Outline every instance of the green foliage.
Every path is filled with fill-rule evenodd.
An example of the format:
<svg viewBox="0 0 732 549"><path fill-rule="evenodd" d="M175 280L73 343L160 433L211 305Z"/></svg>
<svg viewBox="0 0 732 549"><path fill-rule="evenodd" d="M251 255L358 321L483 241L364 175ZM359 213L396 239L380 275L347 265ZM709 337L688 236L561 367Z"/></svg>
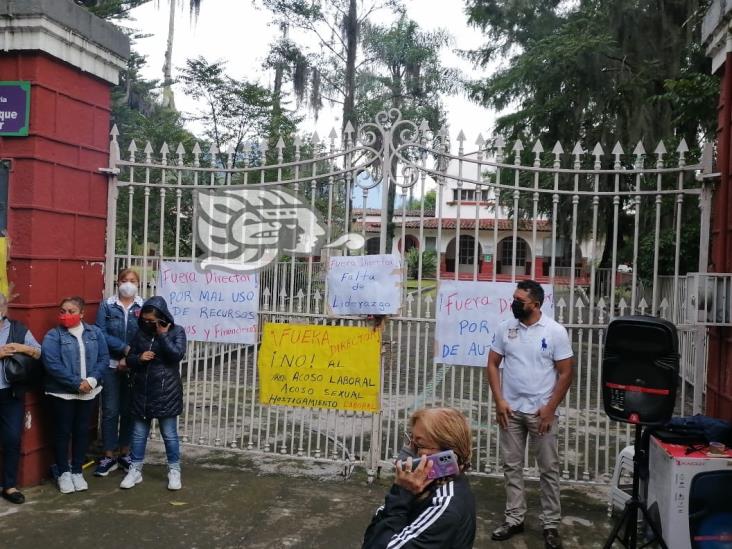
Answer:
<svg viewBox="0 0 732 549"><path fill-rule="evenodd" d="M126 19L129 15L130 10L143 4L150 2L152 0L75 0L76 3L86 8L100 18L111 20L117 20Z"/></svg>
<svg viewBox="0 0 732 549"><path fill-rule="evenodd" d="M699 236L698 208L692 208L696 213L697 220L690 220L682 226L680 237L679 274L684 275L688 272L698 272ZM674 275L676 242L676 234L672 227L661 231L659 238L659 260L658 269L659 275L667 276ZM654 233L647 233L642 238L639 244L639 252L637 266L638 277L649 282L653 277L653 269L655 238Z"/></svg>
<svg viewBox="0 0 732 549"><path fill-rule="evenodd" d="M421 30L417 23L401 13L398 20L387 26L372 24L364 24L362 46L367 60L357 75L357 117L360 122L372 119L378 112L392 108L400 108L404 118L417 121L427 120L432 127L440 127L444 121L444 112L440 98L441 93L455 93L460 79L457 71L444 67L439 59L442 49L450 44L451 38L447 32L442 30L431 32Z"/></svg>
<svg viewBox="0 0 732 549"><path fill-rule="evenodd" d="M204 135L223 151L229 146L238 151L245 141L258 141L260 137L268 134L271 122L272 96L270 91L260 85L230 77L225 72L225 61L209 62L202 57L186 60L186 65L180 70L180 78L186 93L204 105L200 111L192 116L192 120L200 122L205 129ZM284 121L280 121L279 131L294 129L294 124L285 127Z"/></svg>
<svg viewBox="0 0 732 549"><path fill-rule="evenodd" d="M697 154L702 141L714 135L719 79L710 75L709 61L699 45L704 0L579 0L571 3L558 0L465 0L470 23L485 31L488 44L467 54L483 67L498 60L499 55L507 56L491 77L468 84L471 96L482 104L511 111L498 119L497 130L510 138L521 137L526 145L540 136L545 144L559 141L566 145L581 141L587 149L599 142L605 147L604 168L613 162L608 150L617 140L626 148L642 140L651 151L662 138L670 152L683 136L692 150L686 161ZM633 200L620 204L618 226L613 225L613 204L608 200L599 201L600 236L606 235L602 266L609 265L613 231L618 231L620 261L631 261L634 220ZM677 220L673 200L662 201L661 227L664 235L673 230L674 222L688 228L699 222L696 207L684 206L681 220ZM589 234L591 215L572 219L572 203L568 199L560 199L558 217L560 234L566 233L576 220L580 238ZM640 235L655 234L655 209L651 196L640 201ZM612 191L614 179L600 176L599 191ZM620 190L630 189L636 183L632 177L620 177ZM552 203L544 198L539 203L541 213L552 213ZM501 193L501 203L513 207L511 193ZM684 252L693 265L698 244ZM528 198L516 216L532 212ZM592 208L588 200L580 199L579 212ZM551 188L551 180L540 177L540 187ZM652 189L655 182L643 180L640 188ZM632 165L633 158L623 157L623 166ZM669 252L665 244L661 249L665 260ZM532 162L528 149L523 158ZM647 259L648 246L641 255Z"/></svg>
<svg viewBox="0 0 732 549"><path fill-rule="evenodd" d="M408 200L405 206L405 209L410 210L420 210L424 203L424 212L436 212L437 190L430 190L425 193L423 199L412 199Z"/></svg>
<svg viewBox="0 0 732 549"><path fill-rule="evenodd" d="M484 48L470 52L471 59L485 65L502 53L509 56L501 68L486 80L473 82L470 87L473 98L500 109L515 104L514 112L499 119L497 128L515 136L524 131L533 135L545 134L554 139L575 141L578 137L590 142L615 143L634 143L642 138L653 144L675 133L683 135L691 145L712 129L717 121L709 109L700 109L702 101L713 109L716 104L715 77L709 76L709 62L699 48L702 10L698 1L666 0L583 0L570 4L554 1L516 2L512 0L466 0L469 21L486 32L490 40ZM683 110L694 105L693 115L685 115Z"/></svg>
<svg viewBox="0 0 732 549"><path fill-rule="evenodd" d="M433 250L432 250L422 252L422 279L431 278L435 278L437 271L437 253ZM405 258L407 265L408 278L415 279L418 277L419 257L420 253L417 248L411 248L406 254Z"/></svg>

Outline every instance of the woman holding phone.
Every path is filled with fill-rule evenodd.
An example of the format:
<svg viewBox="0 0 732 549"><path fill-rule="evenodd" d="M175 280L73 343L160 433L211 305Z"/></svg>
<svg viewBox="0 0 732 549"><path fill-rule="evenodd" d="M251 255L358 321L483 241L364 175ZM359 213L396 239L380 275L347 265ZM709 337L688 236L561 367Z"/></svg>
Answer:
<svg viewBox="0 0 732 549"><path fill-rule="evenodd" d="M165 446L168 465L168 490L177 490L181 488L180 454L177 427L177 418L183 410L182 383L179 372L179 364L186 352L186 336L183 327L176 325L164 299L158 295L146 300L141 309L139 320L139 330L132 342L127 357L127 363L132 373L132 397L131 414L133 421L131 448L131 464L128 472L120 484L120 488L129 489L142 482L142 471L146 446L152 419L157 419Z"/></svg>
<svg viewBox="0 0 732 549"><path fill-rule="evenodd" d="M420 547L451 549L468 549L473 547L476 525L475 501L465 472L469 469L472 450L471 432L465 416L454 408L424 408L417 411L411 416L405 442L406 458L395 463L395 482L386 497L384 505L378 509L364 535L363 549L383 549L390 547L406 549ZM442 460L430 461L429 456L437 457L436 453L448 461L457 460L457 468L442 467ZM419 457L419 464L413 469L413 457ZM454 473L456 468L458 473L441 476L446 473Z"/></svg>

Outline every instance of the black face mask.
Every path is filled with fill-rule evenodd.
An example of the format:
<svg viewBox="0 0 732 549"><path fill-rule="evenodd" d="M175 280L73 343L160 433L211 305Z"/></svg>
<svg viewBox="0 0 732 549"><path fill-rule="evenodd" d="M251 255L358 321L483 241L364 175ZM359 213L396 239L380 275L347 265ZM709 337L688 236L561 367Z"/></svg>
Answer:
<svg viewBox="0 0 732 549"><path fill-rule="evenodd" d="M152 335L156 333L156 323L152 322L153 323L142 320L139 325L141 330L142 331L148 335Z"/></svg>
<svg viewBox="0 0 732 549"><path fill-rule="evenodd" d="M523 303L517 300L512 300L511 306L512 312L515 318L521 321L526 319L530 316L531 312L526 310Z"/></svg>

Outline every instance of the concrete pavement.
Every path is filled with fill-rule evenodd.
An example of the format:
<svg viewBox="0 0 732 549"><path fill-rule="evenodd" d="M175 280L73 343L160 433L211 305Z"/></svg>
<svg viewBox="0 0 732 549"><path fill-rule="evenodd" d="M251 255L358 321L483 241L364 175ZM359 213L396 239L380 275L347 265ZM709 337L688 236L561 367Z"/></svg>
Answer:
<svg viewBox="0 0 732 549"><path fill-rule="evenodd" d="M136 548L140 547L239 548L259 549L280 548L347 549L360 547L363 532L389 486L388 473L372 485L368 485L365 473L358 468L348 480L344 478L340 467L332 463L313 463L277 456L209 450L188 446L183 446L183 489L178 492L168 492L164 456L158 444L151 442L150 460L145 466L143 483L130 490L121 490L118 485L124 475L118 470L106 478L93 477L90 469L85 474L91 488L86 492L63 495L50 483L24 490L28 503L17 507L0 499L0 539L5 548ZM539 521L538 483L529 481L529 513L524 534L502 543L490 542L490 531L502 521L503 488L501 479L472 476L471 482L478 507L478 528L475 548L500 547L504 549L539 549L543 547ZM606 489L566 484L562 492L564 517L561 529L567 548L601 547L610 527L606 512Z"/></svg>

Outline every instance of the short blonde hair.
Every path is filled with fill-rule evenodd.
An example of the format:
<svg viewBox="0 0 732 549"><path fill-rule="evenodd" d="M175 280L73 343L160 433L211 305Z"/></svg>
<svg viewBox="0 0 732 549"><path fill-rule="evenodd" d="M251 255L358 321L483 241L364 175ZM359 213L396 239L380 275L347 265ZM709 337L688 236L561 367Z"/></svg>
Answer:
<svg viewBox="0 0 732 549"><path fill-rule="evenodd" d="M442 449L455 451L462 470L470 469L472 453L472 436L470 427L464 414L456 409L447 407L438 407L434 408L423 408L413 412L409 422L411 430L418 420L424 428L427 435Z"/></svg>
<svg viewBox="0 0 732 549"><path fill-rule="evenodd" d="M137 281L138 285L140 284L140 276L136 269L130 268L124 268L118 273L117 280L118 282L123 278L130 274L134 275Z"/></svg>

